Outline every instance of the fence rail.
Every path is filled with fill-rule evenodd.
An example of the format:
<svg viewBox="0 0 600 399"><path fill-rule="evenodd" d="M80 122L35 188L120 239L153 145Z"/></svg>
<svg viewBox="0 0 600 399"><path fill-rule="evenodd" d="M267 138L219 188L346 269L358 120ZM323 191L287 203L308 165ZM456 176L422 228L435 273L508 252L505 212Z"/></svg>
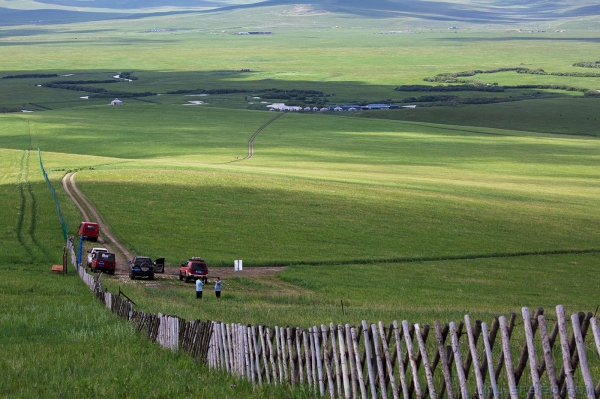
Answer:
<svg viewBox="0 0 600 399"><path fill-rule="evenodd" d="M183 350L215 369L220 369L248 380L256 385L275 384L306 385L318 396L334 398L476 398L482 399L517 398L600 398L600 383L593 384L600 376L600 331L596 317L591 313L578 313L567 317L562 306L557 306L554 324L540 307L532 316L528 308L523 308L520 317L515 314L496 317L490 325L465 315L464 320L443 325L435 321L433 331L429 326L395 321L391 324L363 322L359 325L324 325L307 328L257 326L197 320L187 321L176 316L147 314L133 309L133 304L117 295L102 290L100 280L79 267L79 276L111 311L131 322L150 339L171 350Z"/></svg>

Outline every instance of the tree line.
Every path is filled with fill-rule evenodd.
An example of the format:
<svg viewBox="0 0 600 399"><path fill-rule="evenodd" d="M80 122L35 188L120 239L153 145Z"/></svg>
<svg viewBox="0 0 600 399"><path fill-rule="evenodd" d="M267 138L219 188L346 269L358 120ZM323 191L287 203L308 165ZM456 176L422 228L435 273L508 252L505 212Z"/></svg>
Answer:
<svg viewBox="0 0 600 399"><path fill-rule="evenodd" d="M46 78L57 77L60 75L56 74L38 74L32 73L34 74L27 74L9 75L3 76L2 79L11 79L30 78Z"/></svg>
<svg viewBox="0 0 600 399"><path fill-rule="evenodd" d="M556 76L592 77L600 77L600 73L584 72L547 72L541 68L533 69L522 67L508 67L504 68L499 68L487 70L472 70L450 73L444 73L429 77L424 78L424 81L430 82L451 83L466 83L467 81L458 78L474 76L478 74L489 74L503 72L515 72L523 74L549 75ZM572 64L576 67L581 65Z"/></svg>
<svg viewBox="0 0 600 399"><path fill-rule="evenodd" d="M577 67L592 68L600 68L600 59L599 61L595 61L579 62L573 63L572 65Z"/></svg>

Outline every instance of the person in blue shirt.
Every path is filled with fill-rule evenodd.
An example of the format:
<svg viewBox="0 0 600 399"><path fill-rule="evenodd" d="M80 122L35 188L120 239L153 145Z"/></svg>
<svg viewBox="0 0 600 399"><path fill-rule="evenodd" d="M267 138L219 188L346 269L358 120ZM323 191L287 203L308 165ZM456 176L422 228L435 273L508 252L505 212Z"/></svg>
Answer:
<svg viewBox="0 0 600 399"><path fill-rule="evenodd" d="M216 298L220 298L221 292L221 283L222 283L219 277L218 276L214 282L214 287Z"/></svg>
<svg viewBox="0 0 600 399"><path fill-rule="evenodd" d="M196 299L201 299L202 297L203 283L202 279L197 279L196 282Z"/></svg>

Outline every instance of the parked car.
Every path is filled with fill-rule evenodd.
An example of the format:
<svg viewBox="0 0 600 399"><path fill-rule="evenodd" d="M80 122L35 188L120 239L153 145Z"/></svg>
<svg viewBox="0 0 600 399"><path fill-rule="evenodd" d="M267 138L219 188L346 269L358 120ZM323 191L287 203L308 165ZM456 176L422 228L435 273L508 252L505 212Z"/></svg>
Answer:
<svg viewBox="0 0 600 399"><path fill-rule="evenodd" d="M187 282L201 278L202 278L205 283L207 282L208 268L204 260L198 257L192 257L186 262L181 265L179 275L179 280L185 280Z"/></svg>
<svg viewBox="0 0 600 399"><path fill-rule="evenodd" d="M154 267L154 263L150 257L138 256L135 256L132 261L129 261L129 276L132 281L136 277L147 277L152 280L154 277L155 272Z"/></svg>
<svg viewBox="0 0 600 399"><path fill-rule="evenodd" d="M116 265L115 254L108 252L96 252L93 256L90 267L93 272L102 271L107 273L111 275L114 275L116 269Z"/></svg>
<svg viewBox="0 0 600 399"><path fill-rule="evenodd" d="M90 267L91 267L92 261L95 254L99 252L109 252L108 249L100 247L95 247L88 251L87 260L87 266Z"/></svg>
<svg viewBox="0 0 600 399"><path fill-rule="evenodd" d="M78 236L84 239L87 239L93 241L97 241L99 234L99 224L92 222L81 222L81 223L78 229Z"/></svg>

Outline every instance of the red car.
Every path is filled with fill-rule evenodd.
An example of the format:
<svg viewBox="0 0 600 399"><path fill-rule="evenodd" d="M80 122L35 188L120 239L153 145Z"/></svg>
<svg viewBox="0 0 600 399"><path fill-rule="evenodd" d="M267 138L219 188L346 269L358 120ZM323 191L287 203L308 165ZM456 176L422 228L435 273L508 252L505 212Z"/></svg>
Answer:
<svg viewBox="0 0 600 399"><path fill-rule="evenodd" d="M205 283L207 282L208 268L204 260L198 257L192 257L186 262L181 265L179 275L179 280L184 280L188 282L192 280L203 279Z"/></svg>
<svg viewBox="0 0 600 399"><path fill-rule="evenodd" d="M112 275L115 273L116 267L115 254L107 252L95 252L92 257L92 259L90 267L93 272L102 271Z"/></svg>
<svg viewBox="0 0 600 399"><path fill-rule="evenodd" d="M78 229L78 236L84 239L88 239L94 241L98 241L99 231L99 226L97 223L89 222L81 222L81 223Z"/></svg>

